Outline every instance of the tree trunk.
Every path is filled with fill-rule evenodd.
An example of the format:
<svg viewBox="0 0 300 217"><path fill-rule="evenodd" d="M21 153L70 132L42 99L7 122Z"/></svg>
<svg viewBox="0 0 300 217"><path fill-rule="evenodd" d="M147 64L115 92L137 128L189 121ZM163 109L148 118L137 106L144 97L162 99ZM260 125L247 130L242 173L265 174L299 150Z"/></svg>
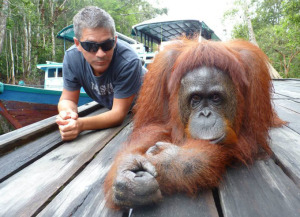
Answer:
<svg viewBox="0 0 300 217"><path fill-rule="evenodd" d="M31 40L31 23L29 19L28 24L28 60L27 71L29 75L31 72L31 51L32 47Z"/></svg>
<svg viewBox="0 0 300 217"><path fill-rule="evenodd" d="M259 47L259 46L256 40L252 24L248 8L247 0L244 0L244 6L243 4L244 10L244 15L247 22L249 38L250 42L251 42L257 46ZM274 67L268 61L268 66L270 75L272 79L276 79L281 78L281 77Z"/></svg>
<svg viewBox="0 0 300 217"><path fill-rule="evenodd" d="M45 25L45 13L44 4L44 0L42 0L42 4L40 8L41 8L41 14L42 24ZM46 44L46 39L44 31L43 30L42 36L43 44L43 48L45 48Z"/></svg>
<svg viewBox="0 0 300 217"><path fill-rule="evenodd" d="M14 59L13 47L12 43L13 45L12 38L12 34L10 30L9 32L10 43L11 59L11 72L12 84L15 84L15 74Z"/></svg>
<svg viewBox="0 0 300 217"><path fill-rule="evenodd" d="M281 55L283 59L282 63L281 63L284 68L284 75L285 73L286 77L289 77L289 72L292 60L300 53L300 51L296 51L296 52L291 54L288 58L289 60L287 61L286 55L282 52L276 49L274 50Z"/></svg>
<svg viewBox="0 0 300 217"><path fill-rule="evenodd" d="M49 5L50 3L51 13L51 29L52 47L52 58L54 62L56 60L55 37L55 25L54 25L59 16L65 11L64 8L64 6L67 1L68 0L64 0L60 6L57 6L57 4L54 0L50 0ZM56 8L55 10L53 9Z"/></svg>
<svg viewBox="0 0 300 217"><path fill-rule="evenodd" d="M16 61L15 59L16 65L15 63L16 67L16 74L19 75L19 69L18 71L19 61L19 57L18 52L19 52L18 48L18 44L16 38L15 40L16 35L14 33L14 39L15 47L15 51ZM19 31L18 29L17 31Z"/></svg>
<svg viewBox="0 0 300 217"><path fill-rule="evenodd" d="M246 0L244 2L244 8L245 18L247 22L248 31L249 37L250 42L251 42L257 46L258 46L258 43L257 43L253 29L252 23L251 20L249 13L248 6Z"/></svg>
<svg viewBox="0 0 300 217"><path fill-rule="evenodd" d="M9 3L8 0L3 0L1 9L0 10L0 53L1 55L4 40L5 38L6 29L6 25L8 10Z"/></svg>
<svg viewBox="0 0 300 217"><path fill-rule="evenodd" d="M7 78L6 82L9 83L10 81L9 66L9 55L7 51L8 49L8 40L6 40L6 50L5 55L6 53L5 57L6 55L6 70ZM8 38L8 34L7 32L7 36Z"/></svg>
<svg viewBox="0 0 300 217"><path fill-rule="evenodd" d="M40 2L41 1L37 0L35 4L36 4L37 9L38 21L39 24L41 23L41 19L40 6ZM39 25L37 27L36 39L36 43L35 46L37 47L39 46L40 36L40 25ZM37 63L38 59L38 54L37 51L34 57L34 62Z"/></svg>
<svg viewBox="0 0 300 217"><path fill-rule="evenodd" d="M29 43L29 39L27 23L26 17L25 14L23 18L24 26L24 49L23 64L24 62L23 67L23 77L25 78L27 77L28 67L28 63L29 65L28 61L29 47L28 48Z"/></svg>
<svg viewBox="0 0 300 217"><path fill-rule="evenodd" d="M52 60L55 61L55 55L56 57L55 50L55 40L54 25L54 19L55 21L54 14L54 2L50 1L51 13L51 19L52 23L51 28L51 32L52 48Z"/></svg>

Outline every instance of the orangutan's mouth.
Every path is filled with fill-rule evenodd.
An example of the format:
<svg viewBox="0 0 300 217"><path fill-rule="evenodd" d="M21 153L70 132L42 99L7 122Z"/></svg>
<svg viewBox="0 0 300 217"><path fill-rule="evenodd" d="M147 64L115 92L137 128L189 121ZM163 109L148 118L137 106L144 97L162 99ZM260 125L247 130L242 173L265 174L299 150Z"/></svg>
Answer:
<svg viewBox="0 0 300 217"><path fill-rule="evenodd" d="M211 142L209 143L217 144L221 142L225 139L225 134L222 134L220 137L208 140Z"/></svg>

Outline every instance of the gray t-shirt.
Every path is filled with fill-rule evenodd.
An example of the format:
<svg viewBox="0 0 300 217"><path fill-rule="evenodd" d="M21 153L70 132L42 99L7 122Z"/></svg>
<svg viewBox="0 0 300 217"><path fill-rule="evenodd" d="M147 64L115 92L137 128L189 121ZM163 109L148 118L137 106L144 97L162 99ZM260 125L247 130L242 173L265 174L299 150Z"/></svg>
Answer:
<svg viewBox="0 0 300 217"><path fill-rule="evenodd" d="M63 66L63 71L64 89L71 91L78 90L82 87L91 98L100 104L110 109L112 108L113 98L126 98L134 94L137 94L140 88L142 81L143 70L142 69L141 61L134 50L128 43L118 40L116 45L111 63L107 70L100 76L94 76L91 66L85 59L80 51L74 45L67 50L64 57Z"/></svg>

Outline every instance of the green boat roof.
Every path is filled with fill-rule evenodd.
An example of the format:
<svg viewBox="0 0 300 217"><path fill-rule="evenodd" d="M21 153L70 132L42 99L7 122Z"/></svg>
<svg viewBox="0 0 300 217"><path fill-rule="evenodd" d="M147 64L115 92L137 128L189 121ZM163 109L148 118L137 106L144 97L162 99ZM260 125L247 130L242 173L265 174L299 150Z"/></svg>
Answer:
<svg viewBox="0 0 300 217"><path fill-rule="evenodd" d="M71 42L74 42L73 38L74 36L73 24L71 25L70 25L64 28L59 32L58 31L57 38L64 39Z"/></svg>
<svg viewBox="0 0 300 217"><path fill-rule="evenodd" d="M210 39L218 41L221 39L202 21L202 22L196 19L172 19L168 17L158 17L141 23L133 26L131 34L134 36L140 36L144 35L153 39L158 43L160 43L164 41L168 41L181 36L184 34L187 36L192 36L201 32L201 36L206 39Z"/></svg>
<svg viewBox="0 0 300 217"><path fill-rule="evenodd" d="M63 63L50 62L46 64L37 64L37 68L38 68L45 71L46 69L53 68L62 68L63 64Z"/></svg>

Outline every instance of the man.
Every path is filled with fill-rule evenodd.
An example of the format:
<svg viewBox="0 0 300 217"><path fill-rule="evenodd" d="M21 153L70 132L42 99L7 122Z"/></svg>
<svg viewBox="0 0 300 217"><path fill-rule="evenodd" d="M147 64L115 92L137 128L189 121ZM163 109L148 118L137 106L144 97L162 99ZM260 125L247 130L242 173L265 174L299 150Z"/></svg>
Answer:
<svg viewBox="0 0 300 217"><path fill-rule="evenodd" d="M125 42L118 41L116 34L114 21L108 13L98 7L91 6L81 9L74 17L73 21L75 37L74 38L75 45L67 50L63 62L63 72L64 86L58 106L59 113L56 122L59 126L61 136L63 140L71 140L77 137L79 133L85 130L91 130L107 128L119 125L122 123L131 107L135 97L141 87L142 67L141 62L134 50ZM87 94L94 100L100 104L110 109L109 111L92 117L78 117L77 105L81 87L83 87Z"/></svg>

